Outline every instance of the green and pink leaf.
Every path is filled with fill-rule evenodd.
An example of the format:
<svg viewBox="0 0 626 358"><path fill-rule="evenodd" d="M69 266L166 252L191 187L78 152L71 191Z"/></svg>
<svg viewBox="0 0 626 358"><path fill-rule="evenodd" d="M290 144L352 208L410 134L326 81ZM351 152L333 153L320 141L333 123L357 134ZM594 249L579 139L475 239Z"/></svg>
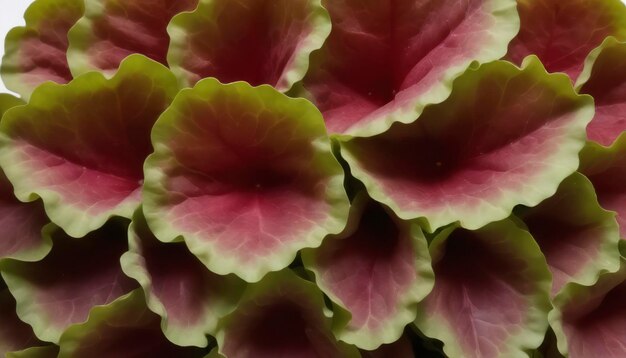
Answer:
<svg viewBox="0 0 626 358"><path fill-rule="evenodd" d="M342 157L346 159L354 176L363 182L372 198L389 206L402 219L426 218L432 230L457 221L465 228L476 229L494 221L508 217L515 205L533 206L554 194L560 182L576 170L579 164L578 153L585 143L585 127L594 114L592 97L577 95L565 75L548 75L537 58L530 58L521 69L501 60L471 69L455 80L451 96L441 103L428 107L418 121L408 124L397 123L386 132L372 137L340 137Z"/></svg>
<svg viewBox="0 0 626 358"><path fill-rule="evenodd" d="M547 315L551 307L549 297L551 278L545 259L530 234L508 220L492 223L478 230L474 231L451 227L445 229L435 237L430 246L436 280L433 290L420 305L415 325L427 336L444 342L444 352L451 357L523 357L528 350L537 348L542 342L548 325Z"/></svg>
<svg viewBox="0 0 626 358"><path fill-rule="evenodd" d="M212 271L218 274L233 273L250 282L258 281L267 272L280 270L292 262L298 250L307 247L318 247L325 235L339 233L345 226L350 204L343 188L343 170L333 155L320 112L306 100L289 98L269 86L252 87L243 82L224 85L213 79L204 79L192 89L183 90L155 125L152 139L156 150L148 159L145 166L144 211L148 224L160 241L171 242L182 236L190 250Z"/></svg>

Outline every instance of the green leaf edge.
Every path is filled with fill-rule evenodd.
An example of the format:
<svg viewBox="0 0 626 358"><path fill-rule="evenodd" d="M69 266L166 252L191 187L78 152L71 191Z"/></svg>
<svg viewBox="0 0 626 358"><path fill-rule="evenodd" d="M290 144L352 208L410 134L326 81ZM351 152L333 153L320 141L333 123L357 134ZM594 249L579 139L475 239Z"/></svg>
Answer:
<svg viewBox="0 0 626 358"><path fill-rule="evenodd" d="M370 196L374 199L390 207L398 217L405 220L426 219L425 227L428 233L452 223L459 223L461 227L473 230L478 229L492 222L503 220L511 215L514 207L520 204L531 207L538 204L555 193L561 181L577 170L579 164L578 153L583 148L586 138L586 126L592 119L594 112L593 97L586 95L580 95L574 92L569 77L564 74L549 74L535 55L526 58L520 68L507 61L496 61L468 69L465 73L476 72L482 68L491 67L506 69L513 68L521 73L526 71L531 75L549 81L563 89L562 94L574 98L578 98L580 105L573 120L573 124L568 127L569 137L566 142L559 146L560 157L566 157L559 166L553 166L546 171L533 187L533 191L527 190L523 193L519 193L519 198L511 198L511 195L502 196L497 206L490 202L483 201L481 206L470 213L459 212L455 215L450 209L443 213L438 214L438 218L434 219L431 213L402 209L384 193L382 187L363 170L356 159L345 147L345 143L350 141L353 137L344 135L335 137L341 145L341 156L349 163L353 176L363 182ZM460 76L455 81L463 81L466 76Z"/></svg>
<svg viewBox="0 0 626 358"><path fill-rule="evenodd" d="M30 171L22 167L19 161L14 159L13 151L9 147L12 140L6 133L7 128L11 125L14 120L12 113L19 111L28 111L28 105L15 107L6 112L0 125L0 165L4 170L7 177L14 186L15 194L20 201L31 202L41 198L44 204L45 211L52 222L59 226L72 237L81 237L99 228L112 217L118 216L130 219L141 203L137 200L126 199L111 209L95 215L90 215L82 208L77 208L70 204L64 204L61 196L54 190L38 188L31 188L31 184L25 184L24 178L30 177ZM141 55L136 54L128 57L122 62L118 71L111 79L106 79L100 72L90 72L76 78L69 83L64 85L48 82L41 85L33 92L29 105L36 105L40 108L47 107L46 103L50 100L48 96L50 92L66 91L71 88L93 88L108 87L114 85L128 74L136 73L147 74L154 78L162 78L164 83L171 81L169 87L173 88L172 97L178 88L177 83L173 75L166 67Z"/></svg>
<svg viewBox="0 0 626 358"><path fill-rule="evenodd" d="M434 276L427 242L418 223L399 219L392 211L385 207L385 209L393 220L399 225L408 226L416 255L414 263L417 275L417 282L412 285L411 289L404 293L398 303L399 308L397 314L391 319L387 320L383 328L371 332L365 327L353 330L347 329L352 315L342 302L324 282L317 279L315 281L320 290L328 296L333 303L335 314L335 319L333 323L333 332L338 339L366 350L374 350L382 345L395 342L402 336L405 326L414 321L417 314L417 304L430 293L434 285ZM342 233L326 238L326 240L341 240L352 234L360 222L365 205L369 199L364 192L360 192L354 199L346 228ZM316 268L316 249L304 249L301 253L305 268L313 273L314 278L320 277L320 273Z"/></svg>
<svg viewBox="0 0 626 358"><path fill-rule="evenodd" d="M594 269L586 269L580 272L569 281L567 281L555 296L564 290L568 283L574 283L586 286L592 285L597 282L600 277L606 273L614 273L618 271L620 267L621 256L618 249L618 245L620 240L619 227L616 218L616 213L602 208L597 199L593 185L589 179L579 172L576 172L561 183L561 186L567 186L566 191L574 192L579 196L584 196L587 205L593 210L595 219L599 222L603 222L604 232L604 239L597 256L590 265Z"/></svg>
<svg viewBox="0 0 626 358"><path fill-rule="evenodd" d="M275 87L279 92L287 92L298 82L303 78L308 70L310 61L310 56L312 52L321 48L331 31L331 21L330 16L319 0L307 0L311 8L309 13L311 18L309 22L312 24L310 33L305 38L300 41L303 45L297 47L291 65L286 68ZM200 17L209 13L208 8L214 4L215 0L200 0L197 8L192 11L182 12L174 16L167 27L167 31L170 38L170 42L167 55L167 61L172 72L178 77L181 88L192 86L187 77L187 71L181 67L182 58L181 54L185 52L186 35L185 23L191 18ZM285 86L280 84L285 82Z"/></svg>
<svg viewBox="0 0 626 358"><path fill-rule="evenodd" d="M59 347L54 345L49 345L47 346L42 346L30 347L19 351L9 352L6 354L6 358L50 358L57 357Z"/></svg>
<svg viewBox="0 0 626 358"><path fill-rule="evenodd" d="M161 329L168 340L180 346L186 346L207 347L209 343L206 334L214 334L216 330L219 319L232 311L234 307L225 306L223 307L213 307L205 313L203 320L192 326L182 327L169 324L167 311L165 307L158 297L152 293L152 281L150 276L145 267L145 260L139 251L139 237L135 230L137 222L145 222L142 210L138 209L135 213L128 229L129 250L122 255L120 259L122 270L127 276L136 280L140 285L143 290L148 308L161 317ZM238 299L233 298L233 305Z"/></svg>
<svg viewBox="0 0 626 358"><path fill-rule="evenodd" d="M482 229L499 230L509 237L505 240L511 245L517 248L516 252L522 253L528 261L528 269L534 271L536 276L540 278L538 285L539 290L534 294L529 302L529 310L527 316L526 329L512 336L500 347L499 352L505 357L528 357L527 352L540 346L544 339L545 334L549 326L547 318L548 313L552 307L549 296L552 282L552 276L548 268L546 260L539 247L530 234L517 226L515 222L509 219L491 223ZM463 357L467 355L463 348L456 341L456 335L446 328L447 324L442 321L429 319L424 311L424 307L420 307L414 325L428 337L435 338L444 343L443 350L450 357ZM440 261L447 239L452 232L460 227L456 224L442 230L433 240L429 248L433 262ZM506 354L502 351L506 347Z"/></svg>
<svg viewBox="0 0 626 358"><path fill-rule="evenodd" d="M138 310L145 310L142 312L137 312L140 321L147 310L145 306L145 298L141 289L135 289L106 305L94 306L91 310L87 319L82 323L72 325L67 328L59 338L59 343L60 349L58 358L75 358L74 351L78 348L81 338L83 338L85 333L91 332L98 324L106 320L110 315L115 314L117 310L123 309L127 306L137 306Z"/></svg>
<svg viewBox="0 0 626 358"><path fill-rule="evenodd" d="M338 173L328 180L325 199L333 201L326 223L311 231L308 237L300 239L298 245L292 245L291 249L278 251L267 257L266 264L248 268L239 265L239 259L213 255L212 244L190 235L182 235L166 221L158 208L161 195L168 191L161 186L166 176L160 169L163 160L173 160L166 145L160 142L161 132L165 133L177 120L176 109L178 105L187 94L209 93L220 87L226 87L234 93L265 94L273 97L278 101L289 101L300 106L307 106L320 117L313 119L322 121L321 114L307 99L288 97L268 85L254 87L246 82L236 82L224 84L213 78L207 78L198 82L194 87L181 90L170 106L156 122L152 132L152 143L155 150L144 162L143 210L148 225L157 238L163 242L185 241L190 251L211 271L220 275L233 273L248 282L257 282L267 273L281 270L288 266L295 258L298 251L304 248L312 248L320 246L325 236L341 232L345 226L349 212L349 201L343 186L344 172L336 158L332 154L329 137L317 138L316 149L327 151L329 165L335 166Z"/></svg>
<svg viewBox="0 0 626 358"><path fill-rule="evenodd" d="M96 0L82 0L84 4L84 12L83 17L78 20L70 29L68 33L68 48L66 54L68 65L71 73L75 78L91 71L99 71L105 78L110 78L116 70L102 70L91 64L91 62L85 51L92 44L95 37L93 31L93 20L102 16L106 5L106 1Z"/></svg>
<svg viewBox="0 0 626 358"><path fill-rule="evenodd" d="M591 285L587 286L576 283L568 283L553 300L553 308L548 315L548 320L556 336L557 346L559 352L566 357L569 355L568 342L567 336L563 330L562 319L562 310L564 306L578 297L588 295L598 286L609 286L610 288L605 294L621 283L626 279L626 260L622 256L620 269L616 272L607 272L599 275L597 281Z"/></svg>
<svg viewBox="0 0 626 358"><path fill-rule="evenodd" d="M482 44L482 50L472 58L468 58L465 62L448 68L444 73L441 79L427 91L421 94L413 100L411 108L395 110L366 123L352 126L342 135L348 137L369 137L385 132L396 122L408 124L418 120L424 109L428 106L443 102L452 93L454 81L466 71L477 68L482 63L487 63L502 58L507 52L509 42L518 34L520 27L520 21L515 0L485 0L484 7L491 13L493 22L492 28L493 42Z"/></svg>
<svg viewBox="0 0 626 358"><path fill-rule="evenodd" d="M286 290L285 287L296 287L298 291L304 292L319 308L326 322L326 327L331 333L332 315L325 307L322 291L314 283L299 277L294 272L289 269L285 269L280 271L270 272L260 281L249 285L239 303L239 307L243 307L250 302L254 302L257 297L262 297L269 293L288 294L293 291L292 289ZM222 350L227 332L226 327L232 318L231 316L237 313L237 309L234 312L220 319L218 329L215 336L218 343L218 349L211 352L209 356L222 356L226 357ZM355 346L349 345L337 340L337 347L344 353L343 358L355 358L360 357L358 350Z"/></svg>
<svg viewBox="0 0 626 358"><path fill-rule="evenodd" d="M60 3L60 6L68 6L68 0L35 0L29 5L24 14L25 26L14 27L8 33L5 39L4 48L4 53L0 67L0 76L7 89L11 90L20 95L23 99L27 101L36 87L27 84L21 80L22 73L8 70L9 67L16 65L9 61L19 49L19 45L25 35L31 32L40 32L33 26L36 22L47 17L44 11L46 5L55 2ZM83 0L71 0L75 5L83 9Z"/></svg>

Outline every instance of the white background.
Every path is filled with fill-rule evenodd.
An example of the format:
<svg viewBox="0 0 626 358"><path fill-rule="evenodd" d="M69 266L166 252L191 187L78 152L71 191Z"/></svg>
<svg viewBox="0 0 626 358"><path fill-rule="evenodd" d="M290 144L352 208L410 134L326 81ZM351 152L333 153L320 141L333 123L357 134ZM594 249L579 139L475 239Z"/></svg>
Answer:
<svg viewBox="0 0 626 358"><path fill-rule="evenodd" d="M7 33L12 27L24 25L23 14L28 5L33 1L31 0L0 0L0 58L4 52L4 39ZM8 92L4 86L0 80L0 92ZM625 4L626 0L622 0Z"/></svg>

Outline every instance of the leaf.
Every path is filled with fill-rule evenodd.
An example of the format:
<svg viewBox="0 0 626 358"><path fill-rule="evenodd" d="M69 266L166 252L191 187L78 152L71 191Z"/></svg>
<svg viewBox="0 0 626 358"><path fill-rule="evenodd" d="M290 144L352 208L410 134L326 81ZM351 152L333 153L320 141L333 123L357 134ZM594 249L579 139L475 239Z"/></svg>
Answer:
<svg viewBox="0 0 626 358"><path fill-rule="evenodd" d="M596 112L594 118L587 127L588 139L605 146L610 146L617 137L626 130L626 64L623 60L626 56L626 42L620 42L610 36L586 58L584 70L576 83L580 93L588 94L594 97Z"/></svg>
<svg viewBox="0 0 626 358"><path fill-rule="evenodd" d="M585 127L594 114L592 97L577 95L565 75L548 75L537 58L530 58L521 69L500 60L469 70L455 81L452 95L442 103L428 107L418 121L408 124L396 124L389 131L373 137L358 138L340 137L341 154L350 166L353 175L364 183L371 197L387 205L402 219L427 218L431 231L457 221L463 228L474 229L509 216L515 205L533 206L553 195L561 181L575 171L578 166L578 153L585 143Z"/></svg>
<svg viewBox="0 0 626 358"><path fill-rule="evenodd" d="M302 79L309 66L309 54L320 47L330 32L330 20L326 11L320 6L320 0L241 0L225 1L201 0L197 9L192 12L180 14L173 18L167 29L172 39L168 56L168 61L182 83L192 86L203 78L214 77L223 82L245 81L253 85L269 84L281 91L288 91L294 83Z"/></svg>
<svg viewBox="0 0 626 358"><path fill-rule="evenodd" d="M415 121L427 105L440 102L450 95L452 81L462 73L473 61L486 62L498 59L505 54L507 44L518 32L519 24L514 0L429 0L423 1L401 0L322 0L329 13L333 24L331 33L321 50L312 57L310 71L304 81L304 86L324 116L329 132L361 136L369 136L384 132L395 122L409 123Z"/></svg>
<svg viewBox="0 0 626 358"><path fill-rule="evenodd" d="M348 318L345 322L336 321L334 327L335 335L341 340L367 350L377 349L381 344L392 343L400 338L405 326L415 319L417 303L429 293L433 284L433 275L426 241L418 224L398 219L390 210L371 200L361 193L353 202L351 215L347 230L337 236L327 238L318 249L306 249L302 254L305 267L313 271L318 285L338 306L336 310L347 310Z"/></svg>
<svg viewBox="0 0 626 358"><path fill-rule="evenodd" d="M122 268L125 273L139 282L144 289L149 309L162 317L161 326L167 338L178 345L206 347L208 343L206 335L215 333L218 319L231 311L238 301L245 284L235 276L219 276L211 272L181 243L164 244L158 241L148 229L143 213L140 209L135 214L129 229L129 251L124 254L121 259Z"/></svg>
<svg viewBox="0 0 626 358"><path fill-rule="evenodd" d="M170 357L183 358L200 358L206 355L205 350L194 347L180 347L167 340L163 335L159 326L159 317L146 308L144 296L140 290L135 290L130 293L117 299L109 305L94 308L86 322L82 324L73 326L66 330L60 340L60 352L58 358L74 358L79 357L102 358Z"/></svg>
<svg viewBox="0 0 626 358"><path fill-rule="evenodd" d="M524 58L530 55L534 55L538 57L549 72L565 72L574 82L583 69L583 63L589 52L599 45L607 36L614 35L622 39L626 38L626 8L620 0L598 0L594 1L582 0L563 1L559 0L518 0L518 8L521 24L519 34L510 42L506 59L520 65Z"/></svg>
<svg viewBox="0 0 626 358"><path fill-rule="evenodd" d="M605 273L593 286L585 286L577 284L566 285L564 289L554 300L555 309L551 311L549 317L550 323L556 334L559 351L571 358L601 357L606 358L616 358L626 356L626 307L624 303L626 299L626 270L622 259L621 269L615 273Z"/></svg>
<svg viewBox="0 0 626 358"><path fill-rule="evenodd" d="M603 147L597 144L590 142L580 154L581 162L579 171L586 175L593 184L599 203L604 209L614 211L620 228L620 234L622 239L626 239L626 187L624 184L626 181L626 134L623 133L610 147Z"/></svg>
<svg viewBox="0 0 626 358"><path fill-rule="evenodd" d="M32 326L36 335L42 340L57 343L63 331L71 325L85 321L90 311L94 306L105 305L134 288L135 284L123 274L119 264L119 258L127 248L125 226L118 222L112 221L101 229L81 239L70 238L59 229L53 235L53 249L45 258L36 262L22 262L8 259L0 264L1 274L17 302L17 315L25 322Z"/></svg>
<svg viewBox="0 0 626 358"><path fill-rule="evenodd" d="M80 237L102 226L110 216L130 217L139 204L143 175L143 162L152 149L150 142L150 131L157 118L168 105L178 90L175 77L164 67L137 54L125 60L119 72L108 81L100 73L89 73L75 79L67 85L47 83L37 88L28 104L14 108L4 116L0 125L0 164L15 188L15 195L22 201L29 202L41 198L51 220L72 236Z"/></svg>
<svg viewBox="0 0 626 358"><path fill-rule="evenodd" d="M32 328L27 324L20 320L16 313L16 301L6 287L4 282L0 281L0 322L3 322L0 326L0 356L4 356L10 352L22 350L32 346L44 344L34 335Z"/></svg>
<svg viewBox="0 0 626 358"><path fill-rule="evenodd" d="M72 78L66 58L66 52L68 45L67 33L83 14L84 8L82 0L36 0L29 7L24 16L26 26L13 28L8 34L5 41L4 55L0 69L2 79L8 89L21 95L24 99L28 99L35 88L42 83L49 81L64 84L69 82Z"/></svg>
<svg viewBox="0 0 626 358"><path fill-rule="evenodd" d="M192 89L183 90L155 125L152 136L155 152L148 158L145 166L144 211L148 224L158 239L165 242L175 241L182 236L190 250L212 271L221 275L233 273L249 282L255 282L268 272L282 269L291 263L299 249L318 246L326 235L339 233L345 225L349 209L349 203L343 188L343 171L333 155L319 111L305 99L290 99L269 86L252 87L244 82L223 85L214 79L204 79Z"/></svg>
<svg viewBox="0 0 626 358"><path fill-rule="evenodd" d="M314 357L345 358L358 357L358 352L355 348L336 341L330 330L330 319L324 315L324 304L322 294L315 285L298 277L292 271L284 271L269 273L260 282L250 285L235 311L220 321L220 328L216 336L220 353L227 357Z"/></svg>
<svg viewBox="0 0 626 358"><path fill-rule="evenodd" d="M567 282L574 282L587 286L595 283L600 275L607 272L614 272L619 269L620 257L618 246L620 238L619 229L614 214L606 211L599 206L592 184L582 174L575 173L562 182L555 195L543 201L537 207L516 210L517 215L525 222L529 231L539 245L546 259L553 278L552 296L556 295Z"/></svg>
<svg viewBox="0 0 626 358"><path fill-rule="evenodd" d="M476 232L452 227L443 230L429 246L434 264L435 282L434 289L419 306L416 325L427 336L441 340L444 344L444 352L451 357L527 357L526 351L537 348L543 340L548 324L546 317L551 307L549 299L550 275L544 258L538 246L527 232L519 228L509 219L487 225Z"/></svg>
<svg viewBox="0 0 626 358"><path fill-rule="evenodd" d="M166 58L170 40L167 30L167 26L173 16L181 12L194 9L199 0L85 0L85 16L80 19L68 34L70 42L67 54L67 58L72 73L76 76L95 70L102 72L108 77L114 74L121 62L128 56L136 53L144 55L153 60L167 66Z"/></svg>

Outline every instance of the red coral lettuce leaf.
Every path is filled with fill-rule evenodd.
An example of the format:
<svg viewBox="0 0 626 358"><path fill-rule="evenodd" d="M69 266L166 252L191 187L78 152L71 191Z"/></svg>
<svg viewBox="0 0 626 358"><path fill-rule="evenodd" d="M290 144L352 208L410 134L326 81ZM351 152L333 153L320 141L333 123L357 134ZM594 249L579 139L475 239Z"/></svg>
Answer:
<svg viewBox="0 0 626 358"><path fill-rule="evenodd" d="M218 274L233 273L250 282L258 281L265 273L289 266L299 249L318 246L326 235L339 233L344 227L350 207L342 183L344 176L341 167L332 154L321 115L315 107L304 99L291 99L267 85L252 87L243 81L224 85L213 79L204 79L193 88L181 91L171 106L158 120L153 131L154 152L148 159L145 166L144 211L148 224L158 239L167 242L183 237L189 248L210 270Z"/></svg>
<svg viewBox="0 0 626 358"><path fill-rule="evenodd" d="M31 327L27 324L20 320L16 313L16 301L2 281L0 281L0 322L3 322L0 325L0 356L5 356L8 352L19 351L33 346L44 345L35 335Z"/></svg>
<svg viewBox="0 0 626 358"><path fill-rule="evenodd" d="M537 55L549 72L564 72L571 78L572 82L576 81L583 68L584 61L589 52L598 46L608 35L614 35L626 40L626 6L619 0L571 0L567 1L555 0L519 0L518 9L521 24L519 34L510 42L506 59L520 65L527 55Z"/></svg>
<svg viewBox="0 0 626 358"><path fill-rule="evenodd" d="M333 25L330 36L320 51L312 56L310 72L304 80L304 86L322 112L331 133L345 133L364 136L384 132L394 121L413 122L428 104L442 102L450 93L452 80L463 72L472 61L487 62L505 55L507 43L517 34L519 24L514 0L427 0L423 1L403 0L326 0L322 2L329 11Z"/></svg>
<svg viewBox="0 0 626 358"><path fill-rule="evenodd" d="M319 248L303 251L303 259L305 267L313 271L318 285L338 306L336 310L346 310L349 317L344 324L336 322L334 329L335 335L341 340L364 349L373 350L382 344L394 342L401 336L405 326L415 319L417 303L429 293L433 284L433 276L426 240L418 224L399 219L391 211L363 195L359 195L352 204L351 215L347 230L337 236L327 238Z"/></svg>
<svg viewBox="0 0 626 358"><path fill-rule="evenodd" d="M302 79L308 67L310 53L320 47L330 32L330 22L327 12L320 6L320 0L238 0L224 1L202 0L194 12L178 14L167 27L172 39L168 57L168 61L172 69L185 84L193 85L202 78L214 77L223 82L245 81L253 85L269 84L281 91L289 90L294 83Z"/></svg>
<svg viewBox="0 0 626 358"><path fill-rule="evenodd" d="M444 344L444 352L451 357L510 357L525 356L524 352L539 347L548 326L547 315L551 307L549 299L550 275L543 255L531 236L508 219L503 221L492 223L476 231L448 228L436 236L430 246L436 280L433 291L421 304L415 324L427 336L441 340Z"/></svg>
<svg viewBox="0 0 626 358"><path fill-rule="evenodd" d="M111 221L101 229L81 239L73 239L58 229L53 236L53 249L43 260L35 262L22 262L14 260L5 260L0 267L2 275L17 302L17 312L20 318L32 326L37 336L44 341L57 342L63 331L72 324L84 322L92 308L99 305L106 305L135 287L135 283L124 275L119 264L120 255L127 250L125 226L121 222Z"/></svg>
<svg viewBox="0 0 626 358"><path fill-rule="evenodd" d="M572 358L602 357L608 358L626 357L626 267L623 261L621 269L615 273L607 273L601 276L597 283L591 286L585 286L577 284L567 285L563 291L554 301L555 309L550 312L549 318L556 335L559 352Z"/></svg>
<svg viewBox="0 0 626 358"><path fill-rule="evenodd" d="M577 85L579 92L593 96L596 108L595 116L587 128L588 139L605 146L610 146L617 137L626 130L626 60L626 42L620 42L611 36L605 40L600 47L593 51L586 60L584 70L578 80Z"/></svg>
<svg viewBox="0 0 626 358"><path fill-rule="evenodd" d="M620 234L622 239L626 239L626 184L626 143L626 134L624 133L609 147L604 147L594 143L589 143L580 154L581 159L580 172L586 175L593 184L599 203L604 209L613 211L617 214L617 218L620 228Z"/></svg>
<svg viewBox="0 0 626 358"><path fill-rule="evenodd" d="M191 10L196 7L198 0L85 0L85 14L69 32L70 45L67 53L67 57L72 73L76 76L89 71L98 70L108 76L114 73L124 58L135 53L141 54L165 65L170 39L166 29L172 17L181 12Z"/></svg>
<svg viewBox="0 0 626 358"><path fill-rule="evenodd" d="M160 243L148 229L143 213L139 210L134 216L129 229L129 251L122 256L121 261L124 272L139 282L144 290L149 308L162 317L161 326L167 338L178 345L187 346L191 345L204 347L208 345L207 334L214 334L218 319L231 311L238 301L245 283L233 275L220 276L211 272L191 253L183 243Z"/></svg>
<svg viewBox="0 0 626 358"><path fill-rule="evenodd" d="M336 340L331 331L331 319L325 315L322 293L313 283L303 280L287 269L282 271L270 273L257 283L250 285L235 311L220 321L220 328L216 336L220 353L227 357L312 357L344 358L357 357L359 352L355 347L346 345Z"/></svg>
<svg viewBox="0 0 626 358"><path fill-rule="evenodd" d="M14 186L16 196L23 201L33 201L40 197L51 220L72 236L79 237L101 226L110 217L116 215L130 218L140 202L140 193L143 177L143 162L152 149L149 132L157 118L168 105L178 90L175 76L164 67L142 56L136 55L125 60L117 74L109 80L94 72L80 76L67 85L47 83L37 88L28 104L14 108L5 115L0 125L1 136L0 163Z"/></svg>
<svg viewBox="0 0 626 358"><path fill-rule="evenodd" d="M88 320L84 323L72 326L64 332L60 340L60 352L58 358L74 358L78 357L101 358L173 357L180 358L203 358L207 353L202 349L194 347L180 347L167 340L159 327L159 316L150 311L146 306L144 296L140 290L135 290L106 306L95 307L90 314Z"/></svg>
<svg viewBox="0 0 626 358"><path fill-rule="evenodd" d="M505 61L494 62L469 70L455 81L452 95L442 103L428 107L418 121L408 124L396 123L389 131L373 137L341 138L341 153L348 163L353 175L364 183L371 197L391 207L401 219L425 217L433 230L458 220L463 227L474 229L509 216L513 207L519 204L533 206L554 194L560 182L578 168L578 153L585 143L585 127L594 114L592 97L576 95L568 79L563 74L549 75L536 58L530 58L521 69Z"/></svg>
<svg viewBox="0 0 626 358"><path fill-rule="evenodd" d="M25 27L16 27L9 32L5 41L5 49L0 72L3 81L8 89L17 93L27 99L39 84L48 81L64 84L72 79L66 57L68 42L67 34L70 29L83 14L84 7L82 0L36 0L30 5L25 14Z"/></svg>
<svg viewBox="0 0 626 358"><path fill-rule="evenodd" d="M518 209L517 214L524 222L545 256L553 278L552 295L556 295L567 282L575 282L586 285L594 284L600 275L606 272L614 272L619 269L620 259L618 248L620 237L619 230L614 213L608 212L601 208L597 200L592 184L582 174L576 173L563 181L554 195L532 208Z"/></svg>

